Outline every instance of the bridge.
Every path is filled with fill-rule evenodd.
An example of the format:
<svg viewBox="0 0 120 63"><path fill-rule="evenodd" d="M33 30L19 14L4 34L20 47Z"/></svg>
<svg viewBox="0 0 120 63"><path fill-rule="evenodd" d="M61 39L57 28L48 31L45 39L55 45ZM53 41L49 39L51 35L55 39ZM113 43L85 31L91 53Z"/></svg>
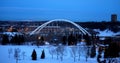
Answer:
<svg viewBox="0 0 120 63"><path fill-rule="evenodd" d="M79 29L84 35L88 34L90 36L92 35L85 29L79 25L75 23L72 21L64 19L53 19L55 20L51 20L39 26L29 34L32 35L33 35L37 33L38 32L39 32L45 27L49 24L53 22L66 22L70 23Z"/></svg>

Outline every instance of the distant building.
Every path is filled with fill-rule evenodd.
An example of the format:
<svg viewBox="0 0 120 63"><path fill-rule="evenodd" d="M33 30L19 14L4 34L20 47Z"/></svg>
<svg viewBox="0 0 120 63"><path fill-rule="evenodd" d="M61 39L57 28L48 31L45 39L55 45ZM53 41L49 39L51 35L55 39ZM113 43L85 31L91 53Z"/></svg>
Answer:
<svg viewBox="0 0 120 63"><path fill-rule="evenodd" d="M116 14L112 14L111 17L111 22L117 22L117 15Z"/></svg>

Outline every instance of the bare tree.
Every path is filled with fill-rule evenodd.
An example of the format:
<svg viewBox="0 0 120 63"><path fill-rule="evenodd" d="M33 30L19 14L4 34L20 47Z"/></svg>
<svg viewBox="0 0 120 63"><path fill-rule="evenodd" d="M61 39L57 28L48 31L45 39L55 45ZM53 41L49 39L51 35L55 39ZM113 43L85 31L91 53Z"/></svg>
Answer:
<svg viewBox="0 0 120 63"><path fill-rule="evenodd" d="M86 61L86 63L88 59L89 49L86 47L85 53Z"/></svg>
<svg viewBox="0 0 120 63"><path fill-rule="evenodd" d="M80 62L80 56L86 57L85 58L86 62L87 61L90 53L90 47L86 46L77 46L78 50L78 59Z"/></svg>
<svg viewBox="0 0 120 63"><path fill-rule="evenodd" d="M14 58L16 59L16 63L18 63L19 57L20 59L20 54L21 50L18 48L17 47L14 51Z"/></svg>
<svg viewBox="0 0 120 63"><path fill-rule="evenodd" d="M57 61L60 57L61 61L63 60L63 56L65 55L65 50L64 46L60 45L56 47L52 46L50 46L49 52L51 55L53 60L53 56L56 55Z"/></svg>
<svg viewBox="0 0 120 63"><path fill-rule="evenodd" d="M9 56L8 56L10 59L10 55L11 55L13 51L12 52L12 48L9 48L8 51Z"/></svg>
<svg viewBox="0 0 120 63"><path fill-rule="evenodd" d="M84 54L84 46L77 46L78 50L78 59L80 62L80 56Z"/></svg>
<svg viewBox="0 0 120 63"><path fill-rule="evenodd" d="M57 60L59 56L62 62L63 59L64 54L65 56L65 47L61 45L60 45L56 48L57 56Z"/></svg>
<svg viewBox="0 0 120 63"><path fill-rule="evenodd" d="M25 54L24 50L22 53L23 59L24 60L26 55Z"/></svg>
<svg viewBox="0 0 120 63"><path fill-rule="evenodd" d="M76 61L77 53L77 47L75 46L71 46L71 51L70 51L73 58L74 58L74 63Z"/></svg>
<svg viewBox="0 0 120 63"><path fill-rule="evenodd" d="M91 52L90 51L91 47L89 46L85 46L85 51L86 63L88 59L88 57L89 57Z"/></svg>
<svg viewBox="0 0 120 63"><path fill-rule="evenodd" d="M49 52L52 57L53 60L53 57L56 51L54 46L50 46L49 51Z"/></svg>

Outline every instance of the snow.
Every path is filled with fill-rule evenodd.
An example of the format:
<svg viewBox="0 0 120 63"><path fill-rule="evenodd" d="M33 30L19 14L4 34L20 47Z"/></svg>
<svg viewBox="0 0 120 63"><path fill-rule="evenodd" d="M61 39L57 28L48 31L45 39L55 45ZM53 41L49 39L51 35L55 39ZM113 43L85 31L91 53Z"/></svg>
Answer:
<svg viewBox="0 0 120 63"><path fill-rule="evenodd" d="M114 36L115 33L107 29L103 31L99 31L98 37L99 36Z"/></svg>
<svg viewBox="0 0 120 63"><path fill-rule="evenodd" d="M120 37L120 32L118 32L113 35L119 35Z"/></svg>
<svg viewBox="0 0 120 63"><path fill-rule="evenodd" d="M103 31L102 31L99 29L93 29L94 31L99 33L98 36L103 36L110 37L118 35L120 35L120 31L116 33L115 33L112 31L108 29L107 29Z"/></svg>
<svg viewBox="0 0 120 63"><path fill-rule="evenodd" d="M18 35L22 35L22 33L16 32L5 32L2 34L7 34L9 36L15 36L17 34Z"/></svg>
<svg viewBox="0 0 120 63"><path fill-rule="evenodd" d="M85 50L82 50L82 48L79 50L83 51L81 52L82 54L80 58L80 60L78 60L78 55L77 53L76 61L74 62L74 58L72 56L70 51L72 46L63 46L66 48L63 50L66 50L62 53L64 53L63 55L63 59L61 62L60 56L57 60L57 54L55 50L57 47L50 46L48 42L44 42L48 45L44 46L39 46L39 48L36 46L20 45L21 46L9 45L5 45L7 46L0 45L0 63L16 63L16 61L14 57L14 50L17 48L21 49L20 50L20 57L18 63L92 63L97 63L96 56L95 58L91 58L89 57L87 62L86 61L85 54ZM97 30L97 29L93 31L95 31L99 32L98 36L114 36L120 34L120 32L115 33L107 29L103 31ZM33 49L35 49L37 53L37 60L35 61L31 60L31 56ZM40 55L41 55L43 48L45 52L45 59L40 59ZM4 34L7 34L13 36L17 33L11 33L7 32ZM78 43L80 44L76 44L80 46L81 44L84 45L86 44L83 42ZM10 59L9 56L9 50L13 50L12 51L10 55ZM25 51L25 57L23 60L23 55L22 55ZM51 53L52 55L53 53L53 59L52 57Z"/></svg>
<svg viewBox="0 0 120 63"><path fill-rule="evenodd" d="M8 45L6 46L0 45L0 52L1 50L0 55L0 60L1 62L0 63L16 63L16 61L14 57L14 49L19 48L20 50L20 57L18 63L79 63L83 62L81 63L97 63L96 58L88 58L88 61L86 62L85 56L81 56L80 60L79 61L77 57L76 56L76 61L74 62L74 60L72 56L71 55L69 49L70 51L70 46L64 46L66 47L65 50L67 51L63 52L66 54L64 55L63 56L63 61L61 61L59 57L58 60L56 57L58 56L54 55L53 56L53 60L50 53L49 52L50 48L55 48L57 47L47 46L39 46L39 48L36 46L26 46L28 45L14 46ZM31 56L33 49L35 49L37 53L37 60L35 61L31 60ZM40 56L43 49L44 49L45 53L45 59L40 59ZM11 49L12 49L12 53L10 55L10 59L9 56L8 50ZM22 53L25 52L25 58L23 59ZM55 53L54 51L53 53Z"/></svg>

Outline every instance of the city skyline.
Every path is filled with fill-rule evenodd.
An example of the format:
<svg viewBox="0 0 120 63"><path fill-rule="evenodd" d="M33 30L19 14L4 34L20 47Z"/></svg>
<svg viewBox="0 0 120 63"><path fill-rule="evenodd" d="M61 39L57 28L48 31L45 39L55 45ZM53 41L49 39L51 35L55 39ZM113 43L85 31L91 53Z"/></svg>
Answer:
<svg viewBox="0 0 120 63"><path fill-rule="evenodd" d="M83 0L85 1L81 0L73 0L75 1L71 0L35 0L37 1L29 0L23 0L25 1L17 0L2 0L0 3L0 20L44 20L61 19L66 19L74 21L84 21L82 22L87 21L111 21L111 14L117 14L118 18L118 21L120 21L120 13L119 4L120 6L119 2L120 2L119 0Z"/></svg>

